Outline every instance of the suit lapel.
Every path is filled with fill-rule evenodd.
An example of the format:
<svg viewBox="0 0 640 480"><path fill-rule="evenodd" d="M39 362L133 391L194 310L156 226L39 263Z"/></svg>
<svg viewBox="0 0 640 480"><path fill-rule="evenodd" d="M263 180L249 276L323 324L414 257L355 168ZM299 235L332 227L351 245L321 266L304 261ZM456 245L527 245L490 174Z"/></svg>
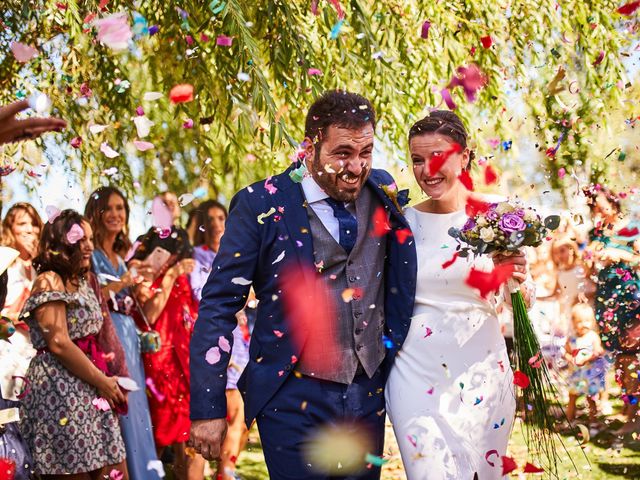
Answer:
<svg viewBox="0 0 640 480"><path fill-rule="evenodd" d="M374 170L367 180L367 184L371 187L372 190L382 202L385 207L402 227L409 228L409 225L404 215L396 206L382 188L382 186L387 184L381 180Z"/></svg>
<svg viewBox="0 0 640 480"><path fill-rule="evenodd" d="M301 264L308 267L314 265L313 244L309 220L306 209L304 205L305 199L300 184L292 181L289 174L296 166L292 165L284 172L272 178L272 183L277 189L276 193L272 196L275 208L284 207L284 211L282 215L282 219L287 229L292 247L298 258Z"/></svg>

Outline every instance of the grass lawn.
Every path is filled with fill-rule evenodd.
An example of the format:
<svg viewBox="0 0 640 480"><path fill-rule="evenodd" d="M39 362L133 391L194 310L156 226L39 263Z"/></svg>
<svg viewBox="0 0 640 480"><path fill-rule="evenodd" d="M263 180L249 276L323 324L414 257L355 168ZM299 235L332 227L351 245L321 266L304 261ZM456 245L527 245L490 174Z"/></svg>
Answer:
<svg viewBox="0 0 640 480"><path fill-rule="evenodd" d="M563 441L576 465L576 469L571 465L566 454L560 456L565 460L560 467L559 479L583 479L587 480L614 479L640 479L640 435L628 435L624 438L614 436L612 432L623 426L619 414L622 403L613 401L614 415L608 418L601 418L602 430L581 448L576 437L581 437L577 430L563 436ZM238 472L244 480L262 480L268 478L257 430L252 430L247 450L240 455ZM400 480L406 478L391 426L387 424L385 456L389 461L383 468L382 480ZM521 468L529 460L521 428L521 422L517 421L510 442L509 453ZM545 478L545 475L521 474L521 469L511 473L511 478ZM587 425L586 410L577 420ZM616 388L612 387L612 399L617 397Z"/></svg>

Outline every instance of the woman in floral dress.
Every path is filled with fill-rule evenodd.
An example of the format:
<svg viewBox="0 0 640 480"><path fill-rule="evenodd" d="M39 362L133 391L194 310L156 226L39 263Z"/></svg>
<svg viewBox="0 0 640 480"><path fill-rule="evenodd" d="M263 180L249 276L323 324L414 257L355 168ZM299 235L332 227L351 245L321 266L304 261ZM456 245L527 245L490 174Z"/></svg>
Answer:
<svg viewBox="0 0 640 480"><path fill-rule="evenodd" d="M31 363L27 373L28 387L24 397L21 413L21 429L33 456L35 473L47 479L100 479L106 477L128 479L125 461L125 449L116 415L113 409L126 409L126 394L114 376L109 376L107 360L110 356L121 356L123 352L106 352L101 349L98 337L103 326L103 318L101 306L89 283L89 272L93 247L91 226L74 210L64 210L52 223L45 224L38 255L33 262L38 273L33 290L21 314L21 319L28 323L32 342L38 353Z"/></svg>

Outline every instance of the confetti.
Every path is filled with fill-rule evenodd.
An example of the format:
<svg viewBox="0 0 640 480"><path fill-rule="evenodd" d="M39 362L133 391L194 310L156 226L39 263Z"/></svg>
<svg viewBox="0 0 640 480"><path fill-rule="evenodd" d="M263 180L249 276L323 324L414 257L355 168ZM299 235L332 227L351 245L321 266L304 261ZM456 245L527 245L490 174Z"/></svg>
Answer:
<svg viewBox="0 0 640 480"><path fill-rule="evenodd" d="M124 389L131 392L139 391L140 389L136 381L128 377L117 377L117 381L118 385Z"/></svg>
<svg viewBox="0 0 640 480"><path fill-rule="evenodd" d="M277 187L276 187L271 183L272 181L272 177L270 176L265 180L264 187L271 196L277 192Z"/></svg>
<svg viewBox="0 0 640 480"><path fill-rule="evenodd" d="M69 230L66 235L67 240L70 244L74 245L85 236L84 231L80 225L76 223L74 223Z"/></svg>
<svg viewBox="0 0 640 480"><path fill-rule="evenodd" d="M233 38L223 35L219 35L216 39L216 45L219 46L230 47L232 46Z"/></svg>
<svg viewBox="0 0 640 480"><path fill-rule="evenodd" d="M97 31L97 40L106 46L116 51L120 51L127 48L128 41L133 38L133 33L128 22L127 14L123 12L117 13L101 19L95 20L94 25Z"/></svg>
<svg viewBox="0 0 640 480"><path fill-rule="evenodd" d="M493 43L491 36L484 36L480 38L481 43L483 47L483 48L487 49L491 47Z"/></svg>
<svg viewBox="0 0 640 480"><path fill-rule="evenodd" d="M101 125L95 124L88 126L89 130L92 134L96 134L100 133L108 128L109 127L105 125Z"/></svg>
<svg viewBox="0 0 640 480"><path fill-rule="evenodd" d="M221 358L220 348L216 346L217 347L212 347L206 352L205 357L205 361L211 365L213 365L219 362Z"/></svg>
<svg viewBox="0 0 640 480"><path fill-rule="evenodd" d="M494 465L496 464L489 460L489 457L494 456L492 455L499 456L499 454L497 450L493 449L486 452L485 457L486 460L489 465L493 467L496 466Z"/></svg>
<svg viewBox="0 0 640 480"><path fill-rule="evenodd" d="M169 94L170 101L175 104L182 103L186 103L192 101L194 97L194 87L189 84L179 84L172 88Z"/></svg>
<svg viewBox="0 0 640 480"><path fill-rule="evenodd" d="M397 240L399 244L404 244L409 237L413 236L413 235L410 229L404 228L406 229L400 229L395 231L395 233Z"/></svg>
<svg viewBox="0 0 640 480"><path fill-rule="evenodd" d="M220 336L218 340L218 345L221 351L228 353L231 351L231 346L229 341L224 336Z"/></svg>
<svg viewBox="0 0 640 480"><path fill-rule="evenodd" d="M320 69L314 68L309 68L307 72L309 76L320 76L322 75L322 71Z"/></svg>
<svg viewBox="0 0 640 480"><path fill-rule="evenodd" d="M153 199L151 208L152 220L152 224L154 228L164 231L168 230L170 231L173 224L173 217L171 212L168 208L164 202L161 197L157 196Z"/></svg>
<svg viewBox="0 0 640 480"><path fill-rule="evenodd" d="M48 223L53 223L57 217L61 214L61 210L56 207L52 205L48 205L45 209L45 212L48 218Z"/></svg>
<svg viewBox="0 0 640 480"><path fill-rule="evenodd" d="M626 4L620 7L616 10L619 14L627 16L631 16L640 6L640 0L636 1L634 1Z"/></svg>
<svg viewBox="0 0 640 480"><path fill-rule="evenodd" d="M431 22L427 21L425 21L422 26L421 29L421 38L424 39L428 39L429 30L431 26Z"/></svg>
<svg viewBox="0 0 640 480"><path fill-rule="evenodd" d="M504 476L517 469L518 468L516 463L513 458L506 456L502 456L502 475Z"/></svg>
<svg viewBox="0 0 640 480"><path fill-rule="evenodd" d="M478 199L477 197L469 196L467 200L465 210L468 217L473 218L480 214L488 212L490 208L491 204Z"/></svg>
<svg viewBox="0 0 640 480"><path fill-rule="evenodd" d="M278 256L272 263L272 265L273 265L282 261L285 257L285 251L282 251Z"/></svg>
<svg viewBox="0 0 640 480"><path fill-rule="evenodd" d="M80 137L75 137L70 141L70 145L74 148L80 148L80 147L82 144L82 138Z"/></svg>
<svg viewBox="0 0 640 480"><path fill-rule="evenodd" d="M28 45L18 42L10 42L10 48L14 56L18 62L25 63L29 61L33 58L38 55L38 50Z"/></svg>
<svg viewBox="0 0 640 480"><path fill-rule="evenodd" d="M92 399L92 405L94 405L98 410L103 411L107 411L111 410L111 408L108 402L105 398L99 397Z"/></svg>
<svg viewBox="0 0 640 480"><path fill-rule="evenodd" d="M252 284L252 281L244 278L242 277L234 277L231 281L233 284L246 286Z"/></svg>
<svg viewBox="0 0 640 480"><path fill-rule="evenodd" d="M434 176L441 168L450 156L454 154L458 153L462 151L462 146L454 142L448 149L440 153L434 153L431 157L429 161L429 175Z"/></svg>
<svg viewBox="0 0 640 480"><path fill-rule="evenodd" d="M513 375L513 383L517 386L524 389L528 387L530 383L530 381L527 375L521 371L520 370L516 370Z"/></svg>
<svg viewBox="0 0 640 480"><path fill-rule="evenodd" d="M523 470L524 473L543 473L544 471L545 470L532 464L527 462Z"/></svg>
<svg viewBox="0 0 640 480"><path fill-rule="evenodd" d="M148 101L154 101L164 97L164 95L160 92L155 92L151 91L153 92L146 92L143 96L143 100Z"/></svg>
<svg viewBox="0 0 640 480"><path fill-rule="evenodd" d="M497 182L498 178L498 176L494 169L489 165L487 165L484 170L484 180L486 185L489 185Z"/></svg>
<svg viewBox="0 0 640 480"><path fill-rule="evenodd" d="M487 298L489 294L498 290L511 276L513 272L513 265L509 264L498 265L490 272L479 270L472 267L467 278L466 277L465 283L472 288L478 289L482 298Z"/></svg>
<svg viewBox="0 0 640 480"><path fill-rule="evenodd" d="M138 137L143 138L147 136L150 132L150 129L155 123L147 118L148 117L144 116L138 116L133 119L136 129Z"/></svg>
<svg viewBox="0 0 640 480"><path fill-rule="evenodd" d="M441 267L443 268L441 269L445 269L449 267L454 264L457 259L459 255L458 252L455 252L450 260L444 262Z"/></svg>
<svg viewBox="0 0 640 480"><path fill-rule="evenodd" d="M468 171L467 170L463 170L458 177L459 180L464 186L467 190L472 191L474 190L473 181Z"/></svg>
<svg viewBox="0 0 640 480"><path fill-rule="evenodd" d="M106 142L103 142L100 147L100 151L106 156L109 158L114 158L120 155L119 154L119 153L111 148Z"/></svg>
<svg viewBox="0 0 640 480"><path fill-rule="evenodd" d="M266 212L267 213L262 213L257 216L257 222L262 225L264 223L263 219L268 217L275 213L276 211L277 210L273 207Z"/></svg>
<svg viewBox="0 0 640 480"><path fill-rule="evenodd" d="M161 478L165 477L165 473L163 465L161 460L150 460L147 465L147 471L154 470L155 470L160 478Z"/></svg>
<svg viewBox="0 0 640 480"><path fill-rule="evenodd" d="M140 151L146 151L155 148L154 144L149 142L137 140L136 140L134 141L133 142L134 146Z"/></svg>
<svg viewBox="0 0 640 480"><path fill-rule="evenodd" d="M383 207L377 207L373 215L373 230L372 235L375 237L381 237L386 235L391 230L391 226L388 217L387 213Z"/></svg>

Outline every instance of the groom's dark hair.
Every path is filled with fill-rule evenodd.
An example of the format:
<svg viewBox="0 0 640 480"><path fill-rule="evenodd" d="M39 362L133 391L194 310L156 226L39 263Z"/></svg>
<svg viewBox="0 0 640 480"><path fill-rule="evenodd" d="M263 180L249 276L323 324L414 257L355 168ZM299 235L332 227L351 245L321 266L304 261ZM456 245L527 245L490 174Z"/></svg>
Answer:
<svg viewBox="0 0 640 480"><path fill-rule="evenodd" d="M326 129L331 125L350 129L361 128L368 124L372 125L374 129L376 123L375 112L371 102L362 96L354 93L338 90L331 90L323 93L311 106L307 114L305 125L305 137L310 139L319 151Z"/></svg>

